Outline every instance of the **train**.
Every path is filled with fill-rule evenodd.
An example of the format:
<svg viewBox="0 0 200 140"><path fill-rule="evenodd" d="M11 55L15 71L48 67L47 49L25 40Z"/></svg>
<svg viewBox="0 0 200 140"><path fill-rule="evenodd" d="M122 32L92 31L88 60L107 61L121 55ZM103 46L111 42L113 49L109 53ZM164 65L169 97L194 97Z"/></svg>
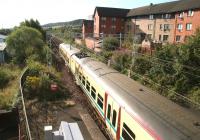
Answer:
<svg viewBox="0 0 200 140"><path fill-rule="evenodd" d="M64 59L65 63L70 69L75 78L77 83L81 88L86 95L88 99L96 110L100 117L106 125L106 129L112 137L113 139L118 140L200 140L200 115L189 110L175 103L160 95L154 91L146 87L123 74L122 74L103 63L96 60L90 57L83 53L78 49L68 44L63 43L59 45L59 52L60 56Z"/></svg>

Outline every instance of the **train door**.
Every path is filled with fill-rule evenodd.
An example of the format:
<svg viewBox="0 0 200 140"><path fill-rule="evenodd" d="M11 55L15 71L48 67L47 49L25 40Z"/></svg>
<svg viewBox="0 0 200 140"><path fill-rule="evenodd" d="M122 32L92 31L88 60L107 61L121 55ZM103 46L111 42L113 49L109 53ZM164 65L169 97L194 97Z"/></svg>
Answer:
<svg viewBox="0 0 200 140"><path fill-rule="evenodd" d="M111 131L111 134L115 140L116 136L118 119L119 106L112 97L108 95L107 100L107 107L106 120L106 124L109 130L110 133Z"/></svg>

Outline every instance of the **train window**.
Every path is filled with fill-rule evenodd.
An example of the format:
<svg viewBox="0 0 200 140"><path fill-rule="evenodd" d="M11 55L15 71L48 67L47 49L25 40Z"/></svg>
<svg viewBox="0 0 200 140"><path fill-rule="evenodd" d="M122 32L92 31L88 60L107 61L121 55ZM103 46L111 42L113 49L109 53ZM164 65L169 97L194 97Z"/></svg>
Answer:
<svg viewBox="0 0 200 140"><path fill-rule="evenodd" d="M79 73L79 79L81 82L81 73Z"/></svg>
<svg viewBox="0 0 200 140"><path fill-rule="evenodd" d="M96 90L92 85L91 95L95 101L96 98Z"/></svg>
<svg viewBox="0 0 200 140"><path fill-rule="evenodd" d="M123 122L122 136L124 140L135 140L135 135L129 127L124 123Z"/></svg>
<svg viewBox="0 0 200 140"><path fill-rule="evenodd" d="M117 113L114 109L113 111L113 116L112 120L112 124L115 128L116 121Z"/></svg>
<svg viewBox="0 0 200 140"><path fill-rule="evenodd" d="M90 84L88 80L86 83L86 88L90 93Z"/></svg>
<svg viewBox="0 0 200 140"><path fill-rule="evenodd" d="M107 115L107 117L110 121L111 111L111 106L112 105L108 104Z"/></svg>
<svg viewBox="0 0 200 140"><path fill-rule="evenodd" d="M82 79L82 83L85 87L85 77L83 75Z"/></svg>
<svg viewBox="0 0 200 140"><path fill-rule="evenodd" d="M103 109L103 98L99 93L98 96L97 102L100 108Z"/></svg>

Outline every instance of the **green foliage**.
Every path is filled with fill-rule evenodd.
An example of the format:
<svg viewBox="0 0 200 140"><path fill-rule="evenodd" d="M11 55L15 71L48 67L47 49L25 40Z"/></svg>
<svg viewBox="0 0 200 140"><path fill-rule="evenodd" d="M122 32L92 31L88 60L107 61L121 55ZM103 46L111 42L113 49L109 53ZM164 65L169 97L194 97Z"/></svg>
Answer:
<svg viewBox="0 0 200 140"><path fill-rule="evenodd" d="M8 48L7 46L8 53L12 56L15 63L20 64L25 64L27 58L35 56L34 57L34 58L41 61L44 60L45 53L44 50L44 42L43 42L41 33L37 30L33 28L27 27L19 27L21 28L16 28L8 37L6 41Z"/></svg>
<svg viewBox="0 0 200 140"><path fill-rule="evenodd" d="M11 78L12 77L8 74L10 73L8 73L4 70L0 69L0 89L6 88L5 87L8 83Z"/></svg>
<svg viewBox="0 0 200 140"><path fill-rule="evenodd" d="M24 26L33 28L37 30L42 34L43 38L44 41L46 38L46 33L41 26L38 20L35 20L31 19L29 20L25 20L25 21L20 23L20 26L23 27Z"/></svg>
<svg viewBox="0 0 200 140"><path fill-rule="evenodd" d="M135 60L135 64L133 68L133 71L142 75L144 75L148 73L148 69L149 71L152 67L151 61L150 63L147 58L141 57L137 57L136 62Z"/></svg>
<svg viewBox="0 0 200 140"><path fill-rule="evenodd" d="M150 86L158 90L162 94L180 103L185 104L181 99L176 97L176 92L184 96L188 97L195 102L200 103L199 93L200 89L200 35L200 31L198 30L195 36L190 37L185 44L175 45L169 45L157 48L155 52L152 57L143 55L137 57L135 63L134 68L134 72L141 74L139 75L144 75L152 82L148 82ZM158 84L160 86L154 86Z"/></svg>
<svg viewBox="0 0 200 140"><path fill-rule="evenodd" d="M46 65L44 65L38 62L33 61L29 61L28 64L28 68L29 66L28 72L26 75L25 81L24 88L25 93L27 93L26 96L31 99L33 98L37 98L39 100L46 100L50 101L64 98L67 96L63 93L67 92L69 92L62 88L60 80L59 80L61 76L60 75L54 68L50 67L46 67ZM51 88L51 84L57 84L58 86L58 90L56 91L52 91Z"/></svg>
<svg viewBox="0 0 200 140"><path fill-rule="evenodd" d="M119 40L117 38L111 37L106 37L105 39L104 37L103 44L103 49L106 51L108 51L117 50L115 49L119 48Z"/></svg>
<svg viewBox="0 0 200 140"><path fill-rule="evenodd" d="M129 68L130 70L130 68L132 57L130 53L121 51L115 51L112 56L111 60L112 60L113 67L117 70L123 73L126 73Z"/></svg>
<svg viewBox="0 0 200 140"><path fill-rule="evenodd" d="M0 65L0 70L1 76L0 80L0 84L2 88L2 90L0 90L0 110L3 109L9 110L10 109L15 105L18 100L17 94L18 96L19 83L18 79L20 74L20 69L17 67L13 65L2 65L1 67Z"/></svg>
<svg viewBox="0 0 200 140"><path fill-rule="evenodd" d="M132 49L133 43L133 34L132 33L128 33L125 37L122 45L124 49L125 48Z"/></svg>

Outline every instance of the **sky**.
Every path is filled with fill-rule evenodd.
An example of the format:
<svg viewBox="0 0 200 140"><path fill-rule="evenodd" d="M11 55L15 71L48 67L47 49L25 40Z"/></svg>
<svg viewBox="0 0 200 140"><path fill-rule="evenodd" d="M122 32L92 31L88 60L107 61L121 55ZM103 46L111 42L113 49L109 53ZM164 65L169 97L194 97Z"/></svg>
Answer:
<svg viewBox="0 0 200 140"><path fill-rule="evenodd" d="M40 23L41 25L49 23L71 21L77 19L88 19L88 17L92 15L96 6L112 7L121 8L126 8L131 9L137 7L148 5L151 3L155 4L157 3L161 3L170 1L174 1L172 0L0 0L0 29L3 28L11 28L15 26L18 26L20 22L24 21L26 19L32 19L30 18L37 19Z"/></svg>

